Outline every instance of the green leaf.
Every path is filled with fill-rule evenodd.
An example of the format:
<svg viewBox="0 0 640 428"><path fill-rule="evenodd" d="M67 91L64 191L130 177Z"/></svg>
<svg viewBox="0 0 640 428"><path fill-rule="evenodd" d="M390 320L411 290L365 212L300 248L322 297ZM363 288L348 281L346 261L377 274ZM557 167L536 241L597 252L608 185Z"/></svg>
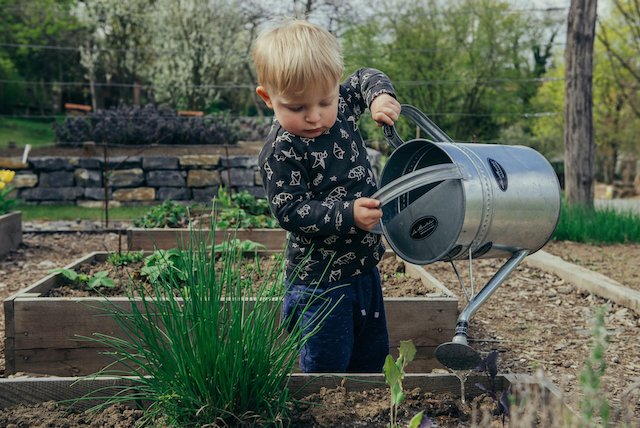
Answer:
<svg viewBox="0 0 640 428"><path fill-rule="evenodd" d="M116 284L114 280L110 278L102 278L100 282L102 287L112 288L116 287Z"/></svg>
<svg viewBox="0 0 640 428"><path fill-rule="evenodd" d="M48 271L50 273L59 273L63 275L66 278L71 281L76 281L78 278L78 273L75 271L71 269L61 268L57 269L53 269Z"/></svg>
<svg viewBox="0 0 640 428"><path fill-rule="evenodd" d="M399 354L403 356L405 364L413 360L417 352L417 350L415 346L411 340L406 341L400 341Z"/></svg>
<svg viewBox="0 0 640 428"><path fill-rule="evenodd" d="M100 280L101 279L93 277L95 278L90 279L88 283L87 284L87 288L91 290L95 289L99 286L100 282Z"/></svg>
<svg viewBox="0 0 640 428"><path fill-rule="evenodd" d="M408 426L408 428L418 428L422 421L423 415L424 415L424 411L422 411L413 416Z"/></svg>
<svg viewBox="0 0 640 428"><path fill-rule="evenodd" d="M397 381L397 383L391 386L391 400L393 404L397 406L401 403L404 398L404 395L401 383Z"/></svg>
<svg viewBox="0 0 640 428"><path fill-rule="evenodd" d="M387 355L383 368L386 383L393 387L401 379L402 375L401 371L397 367L393 358L391 355Z"/></svg>

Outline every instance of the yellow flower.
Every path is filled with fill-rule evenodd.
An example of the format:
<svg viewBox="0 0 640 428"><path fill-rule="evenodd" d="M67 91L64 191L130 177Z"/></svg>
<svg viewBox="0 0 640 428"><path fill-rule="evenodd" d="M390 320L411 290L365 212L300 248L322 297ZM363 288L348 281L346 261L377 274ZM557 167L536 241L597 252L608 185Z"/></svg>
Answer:
<svg viewBox="0 0 640 428"><path fill-rule="evenodd" d="M5 185L6 184L2 181L0 181L0 190L4 189Z"/></svg>
<svg viewBox="0 0 640 428"><path fill-rule="evenodd" d="M15 175L15 171L9 170L0 170L0 183L8 183L12 181ZM3 185L0 189L4 187Z"/></svg>

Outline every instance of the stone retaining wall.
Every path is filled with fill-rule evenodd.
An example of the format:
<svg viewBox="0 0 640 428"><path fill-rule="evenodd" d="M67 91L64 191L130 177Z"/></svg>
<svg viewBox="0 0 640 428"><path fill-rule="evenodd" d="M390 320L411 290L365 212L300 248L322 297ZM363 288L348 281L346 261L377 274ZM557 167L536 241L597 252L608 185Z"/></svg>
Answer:
<svg viewBox="0 0 640 428"><path fill-rule="evenodd" d="M264 197L261 178L257 167L258 157L254 155L223 156L219 155L184 155L180 156L134 156L109 158L106 163L101 157L35 157L28 160L27 168L17 170L13 185L17 190L17 197L27 203L40 204L74 203L83 206L102 206L106 197L116 205L127 205L153 204L169 199L178 201L199 202L210 202L221 185L236 191L245 190L257 197ZM375 170L379 173L379 153L370 149L370 154Z"/></svg>

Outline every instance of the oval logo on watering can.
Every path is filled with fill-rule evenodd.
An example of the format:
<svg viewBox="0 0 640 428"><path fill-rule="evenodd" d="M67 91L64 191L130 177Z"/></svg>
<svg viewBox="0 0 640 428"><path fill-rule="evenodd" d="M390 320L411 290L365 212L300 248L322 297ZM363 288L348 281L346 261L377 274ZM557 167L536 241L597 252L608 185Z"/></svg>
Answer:
<svg viewBox="0 0 640 428"><path fill-rule="evenodd" d="M429 236L436 230L438 223L437 218L432 216L426 216L419 219L412 224L410 230L410 237L416 240L420 240L425 238Z"/></svg>
<svg viewBox="0 0 640 428"><path fill-rule="evenodd" d="M508 186L508 180L506 172L502 166L495 160L491 158L487 158L487 160L498 185L498 186L502 191L506 191Z"/></svg>

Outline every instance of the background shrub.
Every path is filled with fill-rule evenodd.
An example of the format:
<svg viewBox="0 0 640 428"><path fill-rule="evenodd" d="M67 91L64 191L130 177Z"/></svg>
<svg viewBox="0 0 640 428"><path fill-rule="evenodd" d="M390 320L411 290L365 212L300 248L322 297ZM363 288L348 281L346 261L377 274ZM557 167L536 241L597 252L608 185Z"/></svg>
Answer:
<svg viewBox="0 0 640 428"><path fill-rule="evenodd" d="M86 141L116 145L142 145L161 144L184 145L219 144L235 144L238 140L238 125L234 125L227 114L206 115L201 117L189 117L179 116L175 110L165 106L148 105L143 107L137 106L123 106L102 110L98 110L86 116L76 117L67 117L62 125L54 124L57 144L78 145Z"/></svg>

